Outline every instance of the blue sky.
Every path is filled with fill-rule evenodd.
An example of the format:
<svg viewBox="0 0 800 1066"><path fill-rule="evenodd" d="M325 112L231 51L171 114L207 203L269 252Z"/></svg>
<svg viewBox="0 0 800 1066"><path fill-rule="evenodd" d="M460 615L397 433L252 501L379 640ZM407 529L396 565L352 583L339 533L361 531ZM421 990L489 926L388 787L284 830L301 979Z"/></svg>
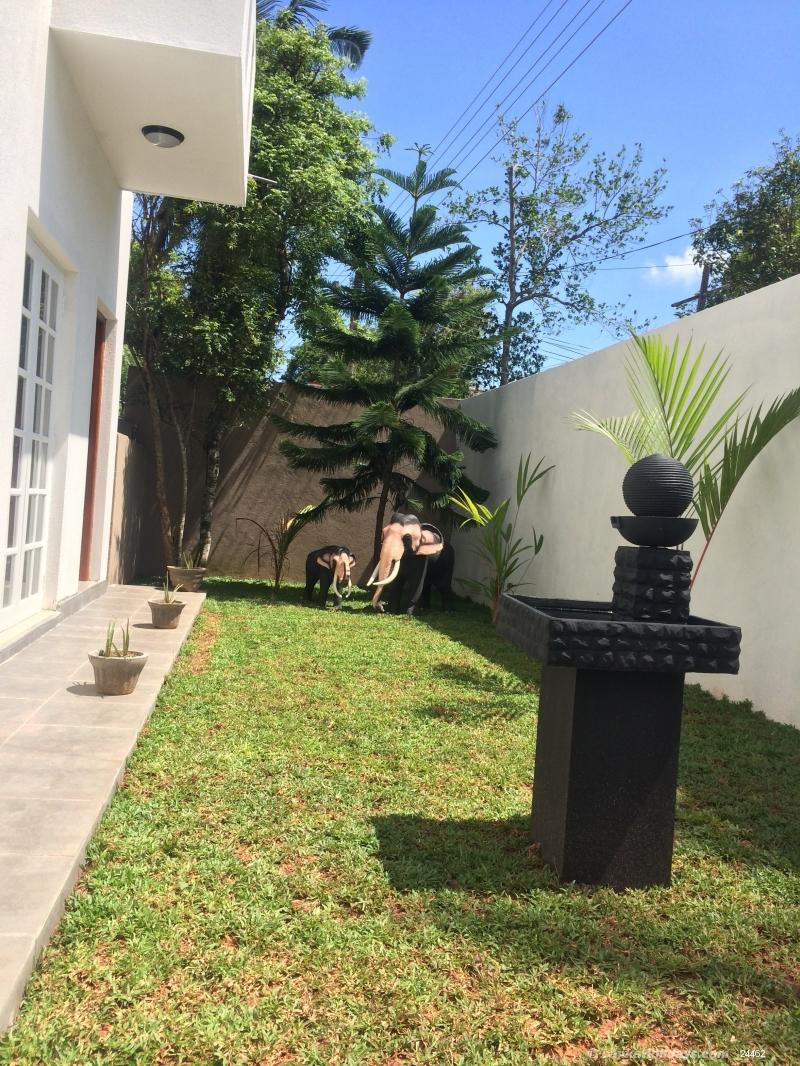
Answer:
<svg viewBox="0 0 800 1066"><path fill-rule="evenodd" d="M800 4L790 0L635 0L547 95L551 103L562 101L573 114L573 125L589 136L593 149L609 151L641 141L649 169L664 161L668 171L665 201L674 207L666 220L650 228L647 244L687 232L689 219L700 214L719 188L726 189L750 167L768 162L780 130L800 133L800 84L796 48L800 37ZM414 157L404 150L415 142L436 144L548 0L408 0L392 3L369 0L331 0L326 22L362 26L373 32L373 44L360 71L368 83L363 107L378 130L392 133L398 139L390 163L405 170ZM594 275L590 290L601 300L620 302L658 325L675 317L670 303L696 291L694 268L683 264L690 240L683 238L606 265L646 269L607 269ZM624 0L592 0L559 43L601 3L586 26L531 86L512 112L520 114L623 4ZM548 40L580 9L584 0L567 0L562 12L465 133L465 142ZM562 338L593 350L612 341L600 326L568 330ZM467 188L478 188L496 179L497 166L486 159L465 182ZM497 138L488 136L459 169L467 171ZM554 0L524 45L562 2Z"/></svg>

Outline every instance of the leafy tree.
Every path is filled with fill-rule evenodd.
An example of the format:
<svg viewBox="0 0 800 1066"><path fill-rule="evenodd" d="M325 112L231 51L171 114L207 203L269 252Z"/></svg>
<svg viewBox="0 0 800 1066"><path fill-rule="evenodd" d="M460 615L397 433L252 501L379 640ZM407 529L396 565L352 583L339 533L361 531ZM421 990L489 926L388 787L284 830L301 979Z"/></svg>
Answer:
<svg viewBox="0 0 800 1066"><path fill-rule="evenodd" d="M692 225L696 231L693 239L695 263L709 268L706 306L715 305L800 273L800 138L783 137L774 144L775 158L771 165L752 168L733 187L729 195L706 206L706 211L713 220L705 229L701 219L692 219Z"/></svg>
<svg viewBox="0 0 800 1066"><path fill-rule="evenodd" d="M379 201L371 224L338 257L352 272L351 284L332 287L310 342L314 357L306 360L297 388L335 407L356 405L362 409L353 420L322 427L274 416L278 426L293 439L283 441L280 447L292 467L320 472L326 507L358 512L377 502L374 544L378 552L388 503L397 509L415 499L432 508L447 508L450 494L460 485L483 499L486 494L465 477L462 451L447 452L432 434L414 422L411 411L418 407L466 445L480 452L496 444L490 429L441 398L459 392L470 368L483 358L490 340L476 327L492 294L476 284L482 273L464 224L440 219L436 206L425 202L432 195L455 187L452 170L429 172L421 147L415 169L408 175L381 168L377 174L406 193L410 209L406 220ZM426 474L432 485L426 488L415 479Z"/></svg>
<svg viewBox="0 0 800 1066"><path fill-rule="evenodd" d="M482 385L502 384L540 370L545 358L540 351L541 338L568 323L584 323L591 320L611 321L619 312L594 298L587 289L598 260L644 240L648 224L662 219L669 210L658 203L665 186L663 169L642 175L643 153L639 144L630 155L623 148L610 158L603 153L590 157L587 137L571 129L569 112L559 104L550 116L544 104L537 110L535 128L531 137L522 133L517 120L498 119L504 154L495 161L502 167L502 181L454 200L451 210L465 223L488 225L500 235L493 249L498 312L498 344L479 374Z"/></svg>
<svg viewBox="0 0 800 1066"><path fill-rule="evenodd" d="M313 30L319 21L318 14L327 10L327 0L290 0L284 7L276 0L257 0L256 5L257 18L275 20L283 14L288 24L295 27L302 26ZM326 33L331 47L336 55L345 60L352 66L358 67L371 43L372 37L368 31L357 27L341 26L326 28Z"/></svg>
<svg viewBox="0 0 800 1066"><path fill-rule="evenodd" d="M653 453L667 454L685 464L696 480L692 508L698 517L706 540L692 577L694 584L712 538L733 493L750 464L780 431L800 417L800 387L778 397L764 410L763 403L745 414L740 409L746 393L740 394L719 414L709 416L729 373L729 360L720 353L704 365L704 350L693 357L689 342L682 351L677 337L671 348L658 336L634 336L626 368L629 388L635 410L627 416L599 419L582 410L573 414L575 428L601 434L615 444L631 464Z"/></svg>
<svg viewBox="0 0 800 1066"><path fill-rule="evenodd" d="M361 139L371 126L363 115L342 109L339 101L361 98L364 86L345 77L342 62L333 55L324 26L311 32L293 25L289 13L259 24L250 170L277 183L273 186L251 182L244 208L199 203L188 205L164 198L139 198L139 212L144 223L134 230L131 295L132 309L126 338L137 364L150 369L147 389L155 435L157 486L165 559L179 559L184 546L188 460L181 459L181 488L176 501L167 498L161 422L166 420L176 427L181 455L188 450L193 432L200 438L206 454L206 479L201 509L199 541L192 553L200 565L206 563L211 545L211 525L219 478L220 449L228 431L268 405L270 375L279 360L278 341L286 317L316 302L326 250L338 239L339 230L366 212L373 155ZM190 405L183 417L170 401L170 378L182 378L191 393L198 379L204 384L206 415L200 424L197 406Z"/></svg>

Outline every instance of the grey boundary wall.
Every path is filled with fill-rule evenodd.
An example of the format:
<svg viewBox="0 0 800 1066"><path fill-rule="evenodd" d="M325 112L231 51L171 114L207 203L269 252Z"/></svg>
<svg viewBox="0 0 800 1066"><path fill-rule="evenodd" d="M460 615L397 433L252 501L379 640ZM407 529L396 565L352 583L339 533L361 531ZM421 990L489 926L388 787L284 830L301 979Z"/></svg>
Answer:
<svg viewBox="0 0 800 1066"><path fill-rule="evenodd" d="M570 363L463 401L464 411L491 424L500 438L500 447L490 453L468 455L468 472L478 483L492 487L492 502L513 495L518 456L531 452L535 460L542 456L557 467L533 488L524 504L519 530L534 527L545 536L543 549L528 573L531 584L520 593L555 599L610 600L614 576L614 553L621 540L608 521L611 514L627 513L620 493L626 462L609 441L571 428L570 413L582 408L600 416L629 413L631 406L624 375L627 342L621 342ZM793 425L775 440L747 471L718 527L692 594L692 614L742 627L740 674L735 676L693 677L716 694L747 701L772 719L800 727L800 424ZM800 275L654 330L668 342L692 340L696 352L704 344L709 357L724 349L733 367L717 408L749 386L745 407L759 404L800 385ZM472 575L476 565L469 552L470 534L456 534L457 575ZM702 532L695 533L686 545L696 561L702 547Z"/></svg>

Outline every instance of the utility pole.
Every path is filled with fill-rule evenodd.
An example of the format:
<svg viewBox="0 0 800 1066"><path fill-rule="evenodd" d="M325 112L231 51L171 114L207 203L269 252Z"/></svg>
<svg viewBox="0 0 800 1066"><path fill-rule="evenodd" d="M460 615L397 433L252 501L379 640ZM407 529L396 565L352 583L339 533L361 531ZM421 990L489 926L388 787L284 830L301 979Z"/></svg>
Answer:
<svg viewBox="0 0 800 1066"><path fill-rule="evenodd" d="M508 194L509 223L508 228L509 245L508 268L508 299L506 303L503 326L504 332L502 344L500 371L500 386L507 384L509 379L510 363L511 329L513 325L513 313L517 296L516 283L516 268L517 262L516 239L516 194L514 185L515 181L515 165L512 161L506 168L506 175Z"/></svg>

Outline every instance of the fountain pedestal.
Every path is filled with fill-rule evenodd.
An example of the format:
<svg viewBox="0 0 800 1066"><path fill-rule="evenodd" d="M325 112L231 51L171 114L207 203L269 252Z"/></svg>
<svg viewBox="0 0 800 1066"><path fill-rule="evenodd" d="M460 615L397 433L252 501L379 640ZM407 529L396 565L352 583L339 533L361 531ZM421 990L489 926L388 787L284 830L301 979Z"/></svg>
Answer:
<svg viewBox="0 0 800 1066"><path fill-rule="evenodd" d="M621 617L612 603L536 599L504 595L498 617L498 632L543 664L534 777L532 837L562 880L624 888L669 885L670 877L684 677L686 672L737 673L741 635L739 628L691 616L680 622ZM644 594L642 604L653 602Z"/></svg>
<svg viewBox="0 0 800 1066"><path fill-rule="evenodd" d="M542 672L536 753L532 837L540 846L542 859L556 868L560 880L627 888L670 884L683 686L683 675L593 670L545 666Z"/></svg>

